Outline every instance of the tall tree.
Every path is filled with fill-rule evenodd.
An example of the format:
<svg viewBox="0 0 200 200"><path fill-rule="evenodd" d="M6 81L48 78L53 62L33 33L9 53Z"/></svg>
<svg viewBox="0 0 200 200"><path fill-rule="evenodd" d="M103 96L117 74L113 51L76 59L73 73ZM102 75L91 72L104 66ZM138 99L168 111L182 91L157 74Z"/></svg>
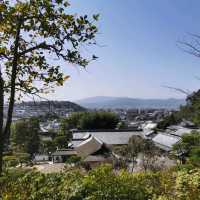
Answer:
<svg viewBox="0 0 200 200"><path fill-rule="evenodd" d="M87 15L83 16L73 15L66 12L69 5L68 1L64 0L26 0L28 1L19 0L13 2L4 0L0 2L0 90L0 175L2 171L2 157L4 142L10 138L10 128L12 121L12 116L15 99L24 95L32 96L50 92L55 85L62 85L69 77L64 74L60 64L66 62L85 67L92 60L96 59L96 56L83 56L81 52L81 47L85 44L91 45L95 43L95 38L97 31L95 23L98 19L98 15L93 15L93 19L89 20ZM3 123L3 109L5 96L9 99L6 123Z"/></svg>
<svg viewBox="0 0 200 200"><path fill-rule="evenodd" d="M39 125L39 121L35 118L32 118L28 120L22 120L18 122L17 122L13 125L12 134L12 142L15 146L17 151L22 152L29 153L32 157L33 155L33 154L38 152L39 148L40 141L39 134L40 129Z"/></svg>
<svg viewBox="0 0 200 200"><path fill-rule="evenodd" d="M128 169L129 167L133 173L134 168L138 162L138 157L140 161L141 160L140 164L143 169L146 170L155 170L159 168L160 166L156 163L155 162L160 154L160 152L159 150L154 144L151 140L145 139L138 135L133 135L129 140L128 144L120 147L115 147L114 150L115 153L121 156L122 161L127 165L128 163ZM130 166L130 162L131 164L131 169Z"/></svg>
<svg viewBox="0 0 200 200"><path fill-rule="evenodd" d="M127 145L120 147L122 148L116 149L116 153L120 155L124 158L127 163L131 162L131 170L133 173L134 168L137 163L137 160L139 153L143 152L144 148L144 144L145 140L141 137L137 135L133 136L129 139L128 145Z"/></svg>

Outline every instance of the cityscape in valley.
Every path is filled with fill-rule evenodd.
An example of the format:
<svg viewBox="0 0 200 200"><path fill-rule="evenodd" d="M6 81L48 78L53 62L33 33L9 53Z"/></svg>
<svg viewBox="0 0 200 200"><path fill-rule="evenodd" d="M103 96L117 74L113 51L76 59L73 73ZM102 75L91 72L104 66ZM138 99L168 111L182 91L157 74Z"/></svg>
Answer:
<svg viewBox="0 0 200 200"><path fill-rule="evenodd" d="M175 99L169 100L149 100L150 102L142 100L137 100L140 104L140 108L135 107L131 108L129 104L128 108L110 106L110 108L103 106L106 104L105 99L99 108L101 102L99 100L94 108L95 102L93 97L91 106L86 107L67 101L51 101L25 102L16 104L13 113L13 123L17 125L24 121L24 123L31 123L31 119L37 119L38 123L38 147L31 157L32 162L36 164L42 164L50 170L62 170L64 164L57 167L56 163L65 163L68 157L74 156L83 157L85 162L91 167L98 164L109 163L116 159L118 161L118 156L115 151L115 147L119 147L124 145L128 145L130 138L135 136L139 136L145 140L149 140L162 151L167 153L172 151L172 147L180 141L182 136L196 130L198 132L198 126L188 119L182 119L177 122L174 120L167 122L167 119L180 112L180 107L187 107L184 100ZM176 162L166 157L166 167L172 166ZM105 146L109 152L110 156L106 157L108 152L98 151ZM79 120L85 120L85 128L80 127ZM111 124L106 125L109 115L112 115L112 120L107 122ZM62 140L56 144L53 144L60 136ZM67 132L67 135L60 135L61 132ZM86 100L78 101L83 105ZM164 120L169 124L163 126ZM45 149L44 145L51 145ZM78 121L73 123L73 118ZM149 103L152 107L146 107ZM8 110L5 107L5 115ZM178 102L183 104L178 106ZM139 165L134 167L138 169ZM72 124L67 124L71 121ZM50 149L54 151L47 151Z"/></svg>
<svg viewBox="0 0 200 200"><path fill-rule="evenodd" d="M20 0L14 1L0 0L0 200L200 200L200 98L199 79L200 69L199 65L200 57L200 27L198 22L200 2L196 0L189 1L183 0L144 1L90 0Z"/></svg>

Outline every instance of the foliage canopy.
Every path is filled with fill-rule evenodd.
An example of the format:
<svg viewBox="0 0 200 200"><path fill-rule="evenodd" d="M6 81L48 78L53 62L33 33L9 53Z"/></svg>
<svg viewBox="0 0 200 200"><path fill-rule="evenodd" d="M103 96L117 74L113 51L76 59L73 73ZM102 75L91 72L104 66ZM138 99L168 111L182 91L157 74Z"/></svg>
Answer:
<svg viewBox="0 0 200 200"><path fill-rule="evenodd" d="M61 131L63 132L72 129L77 128L82 130L91 129L114 129L116 128L119 121L119 119L117 115L113 113L109 112L104 112L101 111L97 112L81 112L72 114L71 116L63 120L61 124Z"/></svg>

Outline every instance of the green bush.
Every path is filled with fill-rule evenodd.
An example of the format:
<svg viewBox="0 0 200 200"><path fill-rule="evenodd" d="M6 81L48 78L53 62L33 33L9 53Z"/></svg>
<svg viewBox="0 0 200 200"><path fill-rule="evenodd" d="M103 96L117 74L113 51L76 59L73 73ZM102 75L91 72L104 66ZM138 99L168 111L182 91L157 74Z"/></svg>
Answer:
<svg viewBox="0 0 200 200"><path fill-rule="evenodd" d="M81 157L74 155L72 156L71 156L67 159L65 163L68 164L76 164L80 162L81 161Z"/></svg>
<svg viewBox="0 0 200 200"><path fill-rule="evenodd" d="M5 156L4 155L3 160L5 167L13 167L17 165L18 164L18 160L16 156Z"/></svg>
<svg viewBox="0 0 200 200"><path fill-rule="evenodd" d="M123 170L116 173L110 165L104 165L90 171L86 174L84 174L79 171L70 171L61 173L43 174L35 171L25 170L10 170L0 178L0 196L5 200L62 200L159 200L200 200L200 169L185 170L185 169L180 170L174 169L155 173L151 172L129 173Z"/></svg>

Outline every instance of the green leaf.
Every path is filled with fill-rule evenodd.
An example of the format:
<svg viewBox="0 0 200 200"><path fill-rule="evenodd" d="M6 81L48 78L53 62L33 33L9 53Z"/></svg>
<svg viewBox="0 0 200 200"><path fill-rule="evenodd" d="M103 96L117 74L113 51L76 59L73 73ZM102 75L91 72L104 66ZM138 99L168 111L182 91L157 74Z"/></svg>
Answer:
<svg viewBox="0 0 200 200"><path fill-rule="evenodd" d="M97 21L99 20L100 14L95 14L97 15L93 15L93 19Z"/></svg>

